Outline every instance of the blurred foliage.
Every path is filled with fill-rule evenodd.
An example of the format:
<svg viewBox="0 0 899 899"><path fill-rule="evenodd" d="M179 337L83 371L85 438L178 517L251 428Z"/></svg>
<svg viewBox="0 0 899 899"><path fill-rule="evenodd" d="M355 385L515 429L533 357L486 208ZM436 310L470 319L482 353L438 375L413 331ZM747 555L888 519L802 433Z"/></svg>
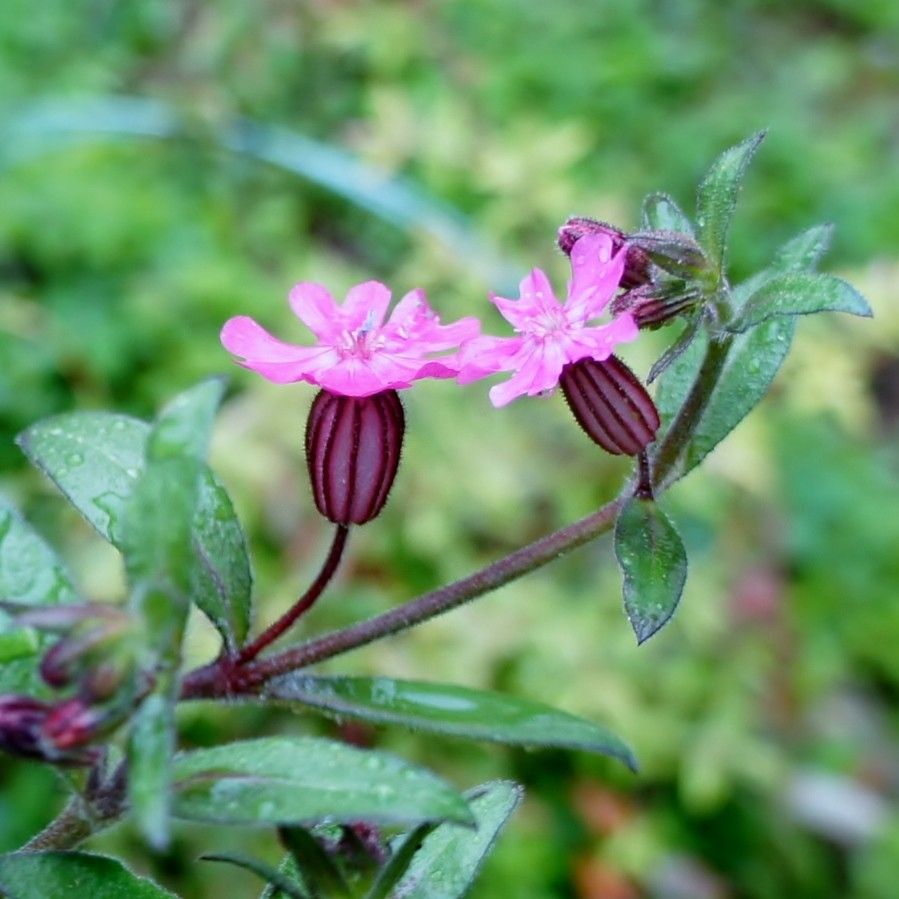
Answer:
<svg viewBox="0 0 899 899"><path fill-rule="evenodd" d="M36 149L0 171L0 460L3 487L58 544L67 533L66 554L86 593L115 599L123 581L116 559L24 465L11 437L33 419L68 408L104 407L145 415L199 377L228 370L235 387L215 434L214 462L250 530L260 611L268 618L287 606L317 565L328 536L309 500L301 459L300 430L312 391L271 386L231 366L216 337L226 316L251 313L288 340L303 335L284 302L291 283L321 279L338 294L360 279L380 277L400 292L423 285L447 317L488 311L484 277L425 227L400 230L317 184L217 148L207 135L237 116L296 130L408 179L470 218L471 240L498 245L515 266L547 265L560 280L566 267L551 247L556 226L572 212L635 226L642 194L664 188L689 209L695 179L719 150L765 125L772 131L751 172L733 233L732 268L737 278L766 261L785 238L819 220L838 224L829 268L847 276L873 300L875 324L835 316L801 322L794 354L762 409L672 493L666 504L690 551L690 575L678 620L638 652L619 604L620 586L608 540L409 635L357 652L327 670L452 680L532 697L607 723L635 745L644 770L634 778L583 754L521 752L356 728L343 736L406 753L449 774L461 786L508 775L526 784L527 798L474 891L477 896L546 899L893 897L899 869L899 720L899 560L899 351L899 164L899 6L889 0L553 2L469 0L411 2L124 0L6 0L0 7L0 125L48 98L78 107L99 94L163 99L189 123L190 139L97 140ZM523 402L490 415L484 390L433 383L410 392L404 469L385 514L353 538L346 573L306 626L318 629L349 622L466 572L508 548L585 513L616 490L626 469L585 442L558 400ZM255 895L251 876L193 862L203 850L247 849L245 835L182 824L171 852L150 856L129 826L94 840L186 895ZM0 845L11 848L54 812L64 793L40 766L3 761L0 773ZM189 707L181 712L182 741L191 746L262 734L315 732L316 721L255 709ZM818 790L803 802L797 786L810 771L832 774L857 803ZM192 621L190 650L197 663L215 652L214 633ZM644 373L669 333L641 339L631 359ZM278 847L259 836L259 854L277 864ZM845 818L862 821L847 837Z"/></svg>

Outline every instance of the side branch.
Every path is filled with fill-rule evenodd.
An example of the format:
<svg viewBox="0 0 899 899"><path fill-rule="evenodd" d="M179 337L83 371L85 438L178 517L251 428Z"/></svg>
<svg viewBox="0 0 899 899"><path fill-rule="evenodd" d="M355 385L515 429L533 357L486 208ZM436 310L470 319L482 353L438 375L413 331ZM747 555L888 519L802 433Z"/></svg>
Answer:
<svg viewBox="0 0 899 899"><path fill-rule="evenodd" d="M562 554L593 539L611 528L620 509L629 494L629 489L625 494L582 520L537 540L465 578L425 594L385 613L307 642L269 658L263 658L240 669L235 683L223 678L215 663L188 674L182 683L182 699L210 698L241 692L253 692L269 679L319 662L404 630L466 603L548 563Z"/></svg>

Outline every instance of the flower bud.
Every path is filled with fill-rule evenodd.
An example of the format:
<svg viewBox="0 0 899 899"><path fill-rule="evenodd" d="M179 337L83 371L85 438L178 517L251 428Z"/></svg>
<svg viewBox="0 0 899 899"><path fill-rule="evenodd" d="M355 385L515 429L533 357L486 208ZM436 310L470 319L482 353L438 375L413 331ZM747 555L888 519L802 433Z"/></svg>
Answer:
<svg viewBox="0 0 899 899"><path fill-rule="evenodd" d="M9 694L0 696L0 748L13 754L39 758L44 758L41 746L41 727L46 717L50 707L47 703L27 696Z"/></svg>
<svg viewBox="0 0 899 899"><path fill-rule="evenodd" d="M700 300L700 293L695 290L681 290L674 292L669 292L662 288L651 285L646 285L622 294L615 298L610 306L612 314L616 316L625 312L631 313L637 326L642 330L654 330L666 324L673 319L693 309Z"/></svg>
<svg viewBox="0 0 899 899"><path fill-rule="evenodd" d="M64 752L90 741L97 733L104 718L103 712L88 705L80 698L72 698L53 706L47 715L42 725L42 733L46 742L56 749Z"/></svg>
<svg viewBox="0 0 899 899"><path fill-rule="evenodd" d="M364 524L378 515L385 503L398 469L405 425L403 409L396 391L386 390L367 397L353 397L334 394L322 389L315 398L308 419L305 438L307 463L315 502L320 513L336 525Z"/></svg>
<svg viewBox="0 0 899 899"><path fill-rule="evenodd" d="M568 404L581 427L593 441L611 454L637 455L654 440L660 421L655 405L643 386L629 368L614 355L600 362L587 358L565 366L561 374L560 383Z"/></svg>
<svg viewBox="0 0 899 899"><path fill-rule="evenodd" d="M639 247L631 245L625 233L609 224L585 217L571 217L559 228L557 242L560 249L568 256L577 240L589 234L604 234L612 240L613 253L617 253L623 246L627 245L624 271L620 284L626 289L633 288L651 281L651 264L648 255Z"/></svg>

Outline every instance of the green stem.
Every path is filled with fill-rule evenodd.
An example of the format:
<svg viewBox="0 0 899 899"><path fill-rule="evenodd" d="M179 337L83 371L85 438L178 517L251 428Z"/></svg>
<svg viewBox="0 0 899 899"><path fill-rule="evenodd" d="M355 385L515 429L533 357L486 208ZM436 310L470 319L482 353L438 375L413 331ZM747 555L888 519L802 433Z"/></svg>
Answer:
<svg viewBox="0 0 899 899"><path fill-rule="evenodd" d="M657 492L661 492L677 479L676 467L713 393L716 384L722 372L733 341L733 336L726 335L720 338L712 337L709 342L705 357L692 387L655 455L653 470L653 482Z"/></svg>

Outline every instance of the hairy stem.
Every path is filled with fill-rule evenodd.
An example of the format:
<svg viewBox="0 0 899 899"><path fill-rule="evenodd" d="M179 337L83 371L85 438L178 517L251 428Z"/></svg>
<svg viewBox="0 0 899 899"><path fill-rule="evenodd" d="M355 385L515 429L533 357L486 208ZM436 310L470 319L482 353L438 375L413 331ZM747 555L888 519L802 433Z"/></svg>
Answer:
<svg viewBox="0 0 899 899"><path fill-rule="evenodd" d="M728 335L721 338L712 338L709 342L705 357L692 387L655 455L652 480L658 493L666 489L677 476L676 467L710 399L721 374L733 341L732 337Z"/></svg>
<svg viewBox="0 0 899 899"><path fill-rule="evenodd" d="M611 528L619 510L630 493L631 487L621 497L581 520L529 544L463 579L424 594L388 612L312 640L271 657L262 659L241 668L235 680L222 677L217 662L188 674L182 685L182 699L208 698L236 692L251 692L271 678L330 658L406 629L448 611L497 588L555 559L565 552L593 539Z"/></svg>
<svg viewBox="0 0 899 899"><path fill-rule="evenodd" d="M86 812L83 802L80 797L73 797L54 820L22 846L20 851L29 852L70 849L76 847L95 831L94 823Z"/></svg>
<svg viewBox="0 0 899 899"><path fill-rule="evenodd" d="M288 611L271 625L253 641L241 649L236 659L237 665L245 665L255 659L258 654L282 635L306 612L310 609L325 589L337 570L346 545L348 534L348 526L340 523L336 528L332 543L325 561L316 578L307 590Z"/></svg>

